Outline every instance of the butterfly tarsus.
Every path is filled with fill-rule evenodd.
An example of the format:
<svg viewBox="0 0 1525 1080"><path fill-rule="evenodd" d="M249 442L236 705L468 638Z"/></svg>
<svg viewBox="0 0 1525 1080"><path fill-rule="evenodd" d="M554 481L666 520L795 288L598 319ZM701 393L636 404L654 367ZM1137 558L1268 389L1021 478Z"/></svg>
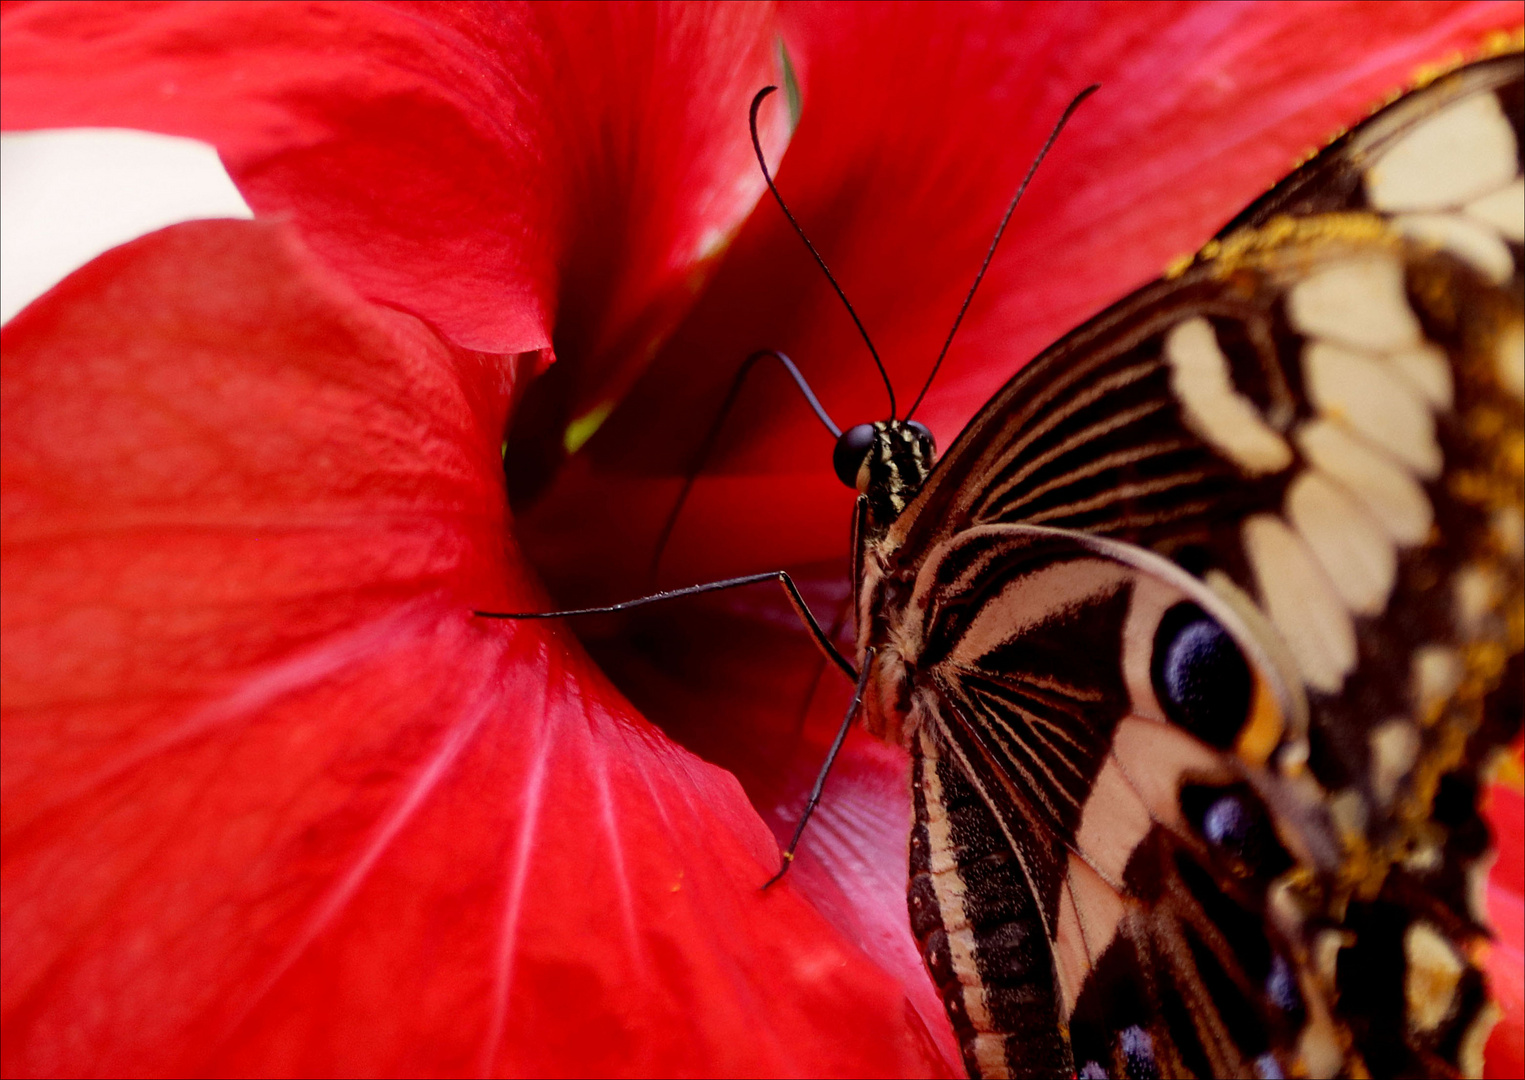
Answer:
<svg viewBox="0 0 1525 1080"><path fill-rule="evenodd" d="M865 654L863 667L857 678L853 697L808 797L806 804L788 845L782 854L780 869L762 885L762 890L766 890L783 878L795 859L795 853L805 828L819 802L830 772L861 706L875 651L870 647Z"/></svg>
<svg viewBox="0 0 1525 1080"><path fill-rule="evenodd" d="M808 798L805 808L782 858L780 870L761 887L765 890L782 878L791 864L805 827L818 804L828 776L860 707L875 650L869 649L860 673L841 655L809 609L790 575L785 571L779 570L659 592L648 596L605 606L548 612L507 613L473 610L475 616L502 620L543 619L622 612L654 603L775 580L783 586L790 603L823 654L856 683L854 695Z"/></svg>
<svg viewBox="0 0 1525 1080"><path fill-rule="evenodd" d="M859 680L859 673L836 648L811 611L787 571L777 570L659 592L646 596L606 606L545 612L526 612L510 613L473 610L473 615L484 618L511 620L546 619L622 612L655 603L775 580L783 587L791 606L806 627L818 649L850 679Z"/></svg>

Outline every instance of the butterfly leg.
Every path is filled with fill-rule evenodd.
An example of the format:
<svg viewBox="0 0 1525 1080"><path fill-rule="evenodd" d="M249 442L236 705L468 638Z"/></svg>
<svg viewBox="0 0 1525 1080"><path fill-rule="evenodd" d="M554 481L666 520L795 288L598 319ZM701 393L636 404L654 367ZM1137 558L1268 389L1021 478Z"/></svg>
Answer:
<svg viewBox="0 0 1525 1080"><path fill-rule="evenodd" d="M808 719L811 705L814 701L821 682L825 675L828 665L824 656L815 668L807 690L801 699L800 707L792 734L793 738L797 739L801 737ZM827 634L829 640L837 641L844 627L853 599L849 594L837 608Z"/></svg>
<svg viewBox="0 0 1525 1080"><path fill-rule="evenodd" d="M858 676L853 697L845 713L841 724L816 779L790 841L782 855L780 869L761 887L765 890L782 878L792 864L795 852L807 823L819 802L825 783L861 705L875 650L869 647L865 656L862 671Z"/></svg>
<svg viewBox="0 0 1525 1080"><path fill-rule="evenodd" d="M776 580L782 585L791 605L824 655L855 682L855 692L841 725L809 795L805 808L782 858L781 869L761 887L766 889L780 879L791 865L805 827L819 801L827 778L861 704L874 652L872 648L868 650L861 673L837 650L808 607L789 574L780 570L661 592L645 597L601 607L548 612L502 613L476 610L472 613L478 617L510 620L551 618L619 612L657 602Z"/></svg>
<svg viewBox="0 0 1525 1080"><path fill-rule="evenodd" d="M653 603L776 580L784 589L791 606L810 634L818 649L850 679L859 680L859 672L836 648L807 605L791 577L786 571L778 570L659 592L643 597L606 606L546 612L505 613L474 610L473 614L480 617L509 620L544 619L599 614L609 614L645 606Z"/></svg>

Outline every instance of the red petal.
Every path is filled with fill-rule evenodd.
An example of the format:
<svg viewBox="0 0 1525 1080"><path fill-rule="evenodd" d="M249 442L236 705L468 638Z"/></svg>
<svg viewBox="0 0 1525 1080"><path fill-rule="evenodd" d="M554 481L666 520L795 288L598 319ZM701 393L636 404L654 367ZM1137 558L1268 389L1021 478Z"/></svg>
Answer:
<svg viewBox="0 0 1525 1080"><path fill-rule="evenodd" d="M757 87L776 79L773 13L761 6L351 4L41 4L8 11L3 35L6 128L93 125L137 127L199 137L215 144L256 212L295 220L309 243L370 296L419 315L465 346L499 353L554 347L580 365L566 410L572 417L618 397L693 298L718 253L762 192L745 125L747 102ZM772 116L765 136L776 154L784 139L782 118Z"/></svg>
<svg viewBox="0 0 1525 1080"><path fill-rule="evenodd" d="M927 1073L943 1067L898 989L790 890L759 892L777 850L732 778L679 749L634 714L560 629L473 620L469 603L536 603L520 558L506 546L498 442L516 365L446 347L416 319L367 304L303 251L284 226L204 222L164 231L102 256L3 329L3 723L0 1018L6 1074Z"/></svg>
<svg viewBox="0 0 1525 1080"><path fill-rule="evenodd" d="M1519 1076L1525 1068L1525 895L1525 797L1521 790L1521 747L1517 741L1504 768L1505 777L1489 786L1484 808L1499 853L1491 872L1488 894L1489 917L1496 938L1488 948L1486 963L1491 989L1503 1015L1491 1034L1485 1053L1485 1077L1502 1079Z"/></svg>
<svg viewBox="0 0 1525 1080"><path fill-rule="evenodd" d="M1525 903L1518 892L1494 886L1490 888L1488 900L1490 918L1500 939L1489 946L1485 961L1491 992L1502 1014L1486 1045L1484 1076L1490 1080L1503 1080L1520 1076L1525 1068L1525 954L1520 945L1520 928L1525 919Z"/></svg>

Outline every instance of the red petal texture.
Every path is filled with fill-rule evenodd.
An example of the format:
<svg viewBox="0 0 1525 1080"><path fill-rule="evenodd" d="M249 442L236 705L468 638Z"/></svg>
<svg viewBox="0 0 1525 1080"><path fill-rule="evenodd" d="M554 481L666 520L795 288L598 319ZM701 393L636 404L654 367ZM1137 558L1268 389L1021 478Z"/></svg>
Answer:
<svg viewBox="0 0 1525 1080"><path fill-rule="evenodd" d="M202 138L215 144L255 213L294 220L312 246L370 297L412 312L467 347L498 353L554 347L581 365L572 416L618 394L691 301L719 251L763 191L743 119L754 88L777 79L774 20L771 6L308 3L27 4L7 12L3 40L5 91L0 120L7 129L89 125L134 127ZM774 153L784 144L784 118L774 116L765 130Z"/></svg>
<svg viewBox="0 0 1525 1080"><path fill-rule="evenodd" d="M1485 1052L1485 1077L1498 1080L1525 1075L1525 755L1518 740L1487 794L1484 809L1498 848L1498 858L1489 877L1488 909L1495 936L1486 959L1492 991L1504 1015L1492 1033Z"/></svg>
<svg viewBox="0 0 1525 1080"><path fill-rule="evenodd" d="M6 1074L926 1074L943 1068L896 986L789 889L760 892L777 849L733 778L678 748L628 708L562 630L473 620L462 594L537 604L521 557L504 545L505 505L496 444L521 365L450 348L415 318L369 305L305 252L287 226L223 222L182 225L108 252L3 329L3 889L3 1068Z"/></svg>

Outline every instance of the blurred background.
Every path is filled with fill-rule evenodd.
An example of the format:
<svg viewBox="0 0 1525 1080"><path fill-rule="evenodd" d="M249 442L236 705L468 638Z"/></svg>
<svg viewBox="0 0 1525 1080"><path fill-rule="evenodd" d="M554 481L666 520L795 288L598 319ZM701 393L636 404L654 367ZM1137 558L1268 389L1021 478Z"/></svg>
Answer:
<svg viewBox="0 0 1525 1080"><path fill-rule="evenodd" d="M253 216L211 146L195 140L121 129L66 129L0 135L0 320L4 322L71 272L108 249L168 225L193 219Z"/></svg>

